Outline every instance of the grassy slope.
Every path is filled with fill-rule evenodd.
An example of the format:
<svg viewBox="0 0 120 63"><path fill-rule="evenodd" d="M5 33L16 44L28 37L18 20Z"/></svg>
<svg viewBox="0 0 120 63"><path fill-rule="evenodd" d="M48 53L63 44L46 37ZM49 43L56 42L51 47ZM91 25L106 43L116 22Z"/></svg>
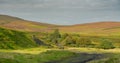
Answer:
<svg viewBox="0 0 120 63"><path fill-rule="evenodd" d="M32 42L34 41L30 38L31 37L27 35L29 34L22 32L16 31L2 28L0 28L0 48L3 49L15 49L20 48L24 47L22 48L27 47L32 47L36 46L35 42Z"/></svg>

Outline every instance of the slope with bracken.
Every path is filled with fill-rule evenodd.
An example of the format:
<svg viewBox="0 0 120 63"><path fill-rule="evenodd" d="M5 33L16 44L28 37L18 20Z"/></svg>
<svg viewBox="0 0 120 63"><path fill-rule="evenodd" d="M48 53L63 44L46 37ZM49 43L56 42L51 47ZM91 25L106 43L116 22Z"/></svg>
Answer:
<svg viewBox="0 0 120 63"><path fill-rule="evenodd" d="M0 49L12 49L25 48L34 47L38 45L33 41L34 40L30 37L32 36L27 33L13 30L2 28L0 26Z"/></svg>

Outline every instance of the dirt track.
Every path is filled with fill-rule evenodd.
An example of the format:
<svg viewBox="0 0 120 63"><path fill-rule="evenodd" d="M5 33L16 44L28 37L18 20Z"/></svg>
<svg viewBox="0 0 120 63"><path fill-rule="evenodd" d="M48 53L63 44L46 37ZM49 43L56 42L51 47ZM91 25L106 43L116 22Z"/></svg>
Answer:
<svg viewBox="0 0 120 63"><path fill-rule="evenodd" d="M79 53L79 54L73 57L68 58L57 61L45 62L48 63L86 63L90 61L102 58L104 56L101 54L91 54L83 53Z"/></svg>

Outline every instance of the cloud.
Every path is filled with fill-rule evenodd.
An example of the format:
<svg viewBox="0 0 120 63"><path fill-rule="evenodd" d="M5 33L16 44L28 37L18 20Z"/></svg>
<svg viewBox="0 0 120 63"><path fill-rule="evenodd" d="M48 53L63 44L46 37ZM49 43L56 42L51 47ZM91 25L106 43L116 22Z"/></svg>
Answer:
<svg viewBox="0 0 120 63"><path fill-rule="evenodd" d="M68 8L72 8L87 9L100 9L109 8L113 8L118 7L119 3L119 0L28 0L30 1L26 0L0 0L0 8L7 8L5 9L10 8L21 8L19 9L24 8L55 8L53 9L61 8L65 8L63 9Z"/></svg>
<svg viewBox="0 0 120 63"><path fill-rule="evenodd" d="M6 14L15 16L30 20L37 21L44 21L50 23L59 23L64 24L64 23L68 24L72 23L71 24L83 22L105 20L111 19L115 20L119 20L120 19L119 15L120 17L120 0L0 0L0 13L2 14ZM107 18L104 17L108 16L107 17Z"/></svg>

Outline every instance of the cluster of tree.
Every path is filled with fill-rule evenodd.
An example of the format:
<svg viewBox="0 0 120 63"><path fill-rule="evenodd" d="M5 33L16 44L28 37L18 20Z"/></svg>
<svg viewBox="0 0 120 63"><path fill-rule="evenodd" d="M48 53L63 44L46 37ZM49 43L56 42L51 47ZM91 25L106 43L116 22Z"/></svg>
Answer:
<svg viewBox="0 0 120 63"><path fill-rule="evenodd" d="M68 33L60 34L60 33L58 29L56 29L53 33L49 34L45 39L45 43L46 42L52 45L52 46L56 46L61 48L61 47L65 46L78 47L95 47L99 48L108 49L114 48L114 47L113 43L108 40L104 39L99 40L99 44L97 44L97 45L93 43L93 39L90 38L92 37L83 37L78 34L66 34Z"/></svg>
<svg viewBox="0 0 120 63"><path fill-rule="evenodd" d="M61 47L66 46L79 47L87 47L91 45L92 45L92 43L90 39L89 38L85 38L78 36L80 35L74 34L66 34L68 33L60 34L60 33L58 29L55 30L55 31L46 37L45 41L48 43L54 45L52 46L57 46L61 48Z"/></svg>

